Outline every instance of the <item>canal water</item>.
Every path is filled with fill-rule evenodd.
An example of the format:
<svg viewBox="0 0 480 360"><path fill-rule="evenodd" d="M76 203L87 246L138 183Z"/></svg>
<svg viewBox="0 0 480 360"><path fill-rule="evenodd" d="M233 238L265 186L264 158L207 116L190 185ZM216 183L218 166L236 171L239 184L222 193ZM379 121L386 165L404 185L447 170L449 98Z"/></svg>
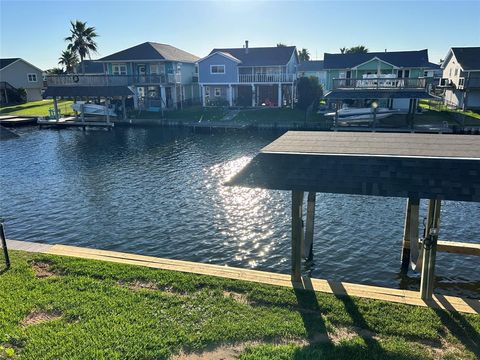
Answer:
<svg viewBox="0 0 480 360"><path fill-rule="evenodd" d="M290 194L286 192L227 187L222 184L245 165L262 147L282 134L274 132L242 132L199 134L186 129L153 128L117 128L113 131L41 130L34 128L19 129L20 138L0 142L0 214L6 221L7 237L12 239L65 244L120 251L170 258L288 273L290 252ZM406 277L399 276L399 262L406 199L318 194L315 225L313 277L384 286L419 289L419 276L413 272ZM438 281L436 292L475 297L480 297L480 257L440 253L437 262ZM440 239L473 242L480 242L480 203L443 202ZM425 206L422 202L422 217L425 213Z"/></svg>

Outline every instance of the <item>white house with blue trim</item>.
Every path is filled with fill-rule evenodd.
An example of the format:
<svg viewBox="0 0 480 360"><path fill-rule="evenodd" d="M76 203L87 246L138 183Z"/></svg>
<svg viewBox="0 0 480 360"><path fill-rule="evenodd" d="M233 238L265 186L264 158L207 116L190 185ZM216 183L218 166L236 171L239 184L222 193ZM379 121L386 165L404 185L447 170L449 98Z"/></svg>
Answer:
<svg viewBox="0 0 480 360"><path fill-rule="evenodd" d="M298 58L296 46L280 47L265 47L249 48L247 40L243 48L235 48L213 49L209 55L198 61L199 84L201 89L203 106L228 106L257 107L261 106L272 107L293 106L296 93L295 87L297 75Z"/></svg>

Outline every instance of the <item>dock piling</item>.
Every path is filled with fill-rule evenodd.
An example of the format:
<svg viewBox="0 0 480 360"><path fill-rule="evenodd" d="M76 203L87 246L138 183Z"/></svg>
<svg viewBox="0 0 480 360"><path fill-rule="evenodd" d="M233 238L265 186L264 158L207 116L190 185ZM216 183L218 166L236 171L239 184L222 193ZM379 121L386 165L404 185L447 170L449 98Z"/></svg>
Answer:
<svg viewBox="0 0 480 360"><path fill-rule="evenodd" d="M291 267L292 269L291 274L291 278L293 282L301 282L301 263L302 255L301 251L302 233L303 232L302 219L304 192L302 191L292 191L292 244Z"/></svg>
<svg viewBox="0 0 480 360"><path fill-rule="evenodd" d="M425 238L423 241L423 255L421 276L420 293L422 300L431 300L433 292L435 277L434 275L437 247L438 234L439 230L440 216L441 200L434 199L430 199L429 202L426 225Z"/></svg>
<svg viewBox="0 0 480 360"><path fill-rule="evenodd" d="M313 261L313 244L314 224L315 210L316 196L316 192L309 192L307 200L307 207L306 222L304 243L303 250L303 257L309 261Z"/></svg>

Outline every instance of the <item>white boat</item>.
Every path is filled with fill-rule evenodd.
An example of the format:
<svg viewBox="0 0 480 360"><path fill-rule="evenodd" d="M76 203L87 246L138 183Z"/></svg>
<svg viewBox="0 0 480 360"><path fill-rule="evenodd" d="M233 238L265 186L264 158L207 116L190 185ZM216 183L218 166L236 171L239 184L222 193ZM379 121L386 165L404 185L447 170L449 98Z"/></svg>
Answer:
<svg viewBox="0 0 480 360"><path fill-rule="evenodd" d="M99 116L100 115L104 116L106 115L113 116L117 116L113 109L106 107L106 106L88 103L80 102L78 102L71 105L72 109L77 112L82 113L82 112L87 115L95 115Z"/></svg>
<svg viewBox="0 0 480 360"><path fill-rule="evenodd" d="M343 108L338 111L338 118L341 119L362 120L371 118L373 121L374 109L369 107L367 108ZM381 108L376 108L376 118L379 119L385 118L399 112L400 111L395 109ZM335 112L330 112L325 114L325 116L329 116L333 117L337 116Z"/></svg>

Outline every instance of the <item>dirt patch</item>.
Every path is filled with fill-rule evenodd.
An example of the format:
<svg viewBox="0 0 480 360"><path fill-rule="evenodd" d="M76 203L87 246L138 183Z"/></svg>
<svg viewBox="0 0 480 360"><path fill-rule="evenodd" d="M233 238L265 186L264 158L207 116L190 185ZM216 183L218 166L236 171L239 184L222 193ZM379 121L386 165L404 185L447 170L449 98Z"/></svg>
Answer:
<svg viewBox="0 0 480 360"><path fill-rule="evenodd" d="M31 264L32 267L36 277L39 278L44 278L58 276L59 274L51 269L51 264L47 262L43 261L32 261Z"/></svg>
<svg viewBox="0 0 480 360"><path fill-rule="evenodd" d="M341 341L345 340L349 340L353 338L358 336L364 339L371 339L375 338L375 334L369 330L358 328L336 327L334 331L329 333L328 337L331 342L336 345L340 343Z"/></svg>
<svg viewBox="0 0 480 360"><path fill-rule="evenodd" d="M239 293L231 291L224 291L223 294L224 297L230 298L237 302L245 305L249 304L249 302L247 296L244 294Z"/></svg>
<svg viewBox="0 0 480 360"><path fill-rule="evenodd" d="M117 285L128 288L128 289L136 291L144 289L158 291L160 291L166 294L185 296L189 295L179 291L169 286L158 286L156 283L143 280L135 280L131 282L119 281Z"/></svg>
<svg viewBox="0 0 480 360"><path fill-rule="evenodd" d="M21 323L24 326L29 326L34 325L48 321L56 320L62 318L62 313L59 311L53 310L55 311L33 310L25 317Z"/></svg>

